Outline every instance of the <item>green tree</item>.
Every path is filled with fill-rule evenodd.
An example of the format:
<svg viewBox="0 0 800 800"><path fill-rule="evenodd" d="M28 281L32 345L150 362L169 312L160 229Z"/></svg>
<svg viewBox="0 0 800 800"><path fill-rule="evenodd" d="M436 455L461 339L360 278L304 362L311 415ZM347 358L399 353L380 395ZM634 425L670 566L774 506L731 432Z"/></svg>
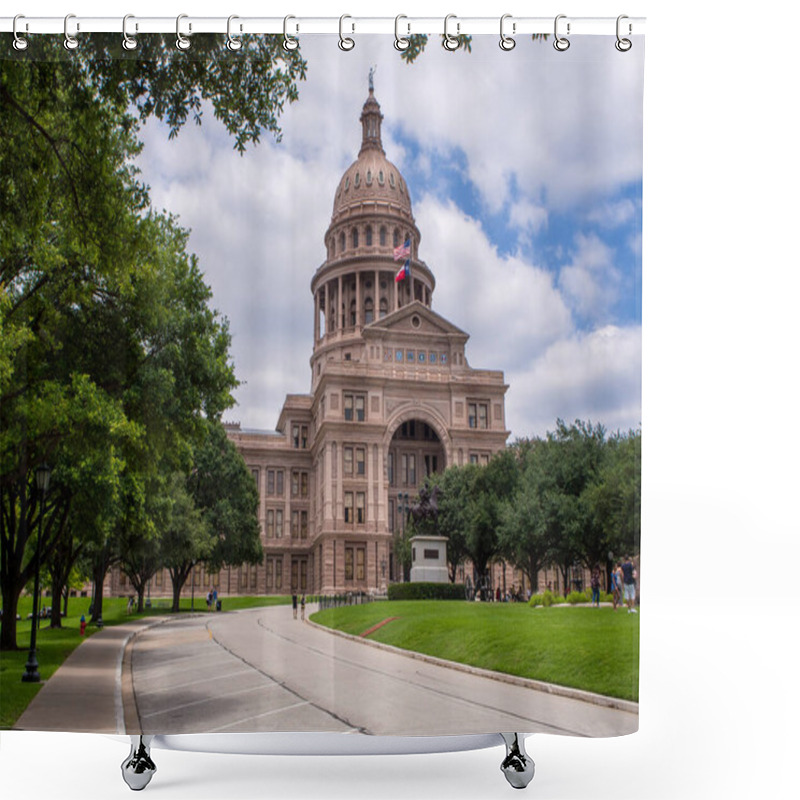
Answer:
<svg viewBox="0 0 800 800"><path fill-rule="evenodd" d="M218 421L206 421L206 437L195 451L193 467L187 479L187 488L212 537L213 546L209 554L203 558L210 572L216 572L225 566L236 566L246 563L259 564L263 558L258 517L258 491L252 476L236 446L229 440L223 427Z"/></svg>
<svg viewBox="0 0 800 800"><path fill-rule="evenodd" d="M165 495L166 505L161 523L162 527L159 541L162 561L170 573L173 588L172 611L176 613L180 611L180 594L185 583L195 565L206 558L212 553L214 546L213 537L200 509L196 505L186 486L186 477L180 473L174 473L169 480Z"/></svg>

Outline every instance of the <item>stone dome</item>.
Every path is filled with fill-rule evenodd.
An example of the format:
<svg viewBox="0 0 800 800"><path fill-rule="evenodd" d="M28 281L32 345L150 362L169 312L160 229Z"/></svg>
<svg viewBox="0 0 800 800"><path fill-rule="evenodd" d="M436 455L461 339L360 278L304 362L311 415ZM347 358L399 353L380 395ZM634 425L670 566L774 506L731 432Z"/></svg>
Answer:
<svg viewBox="0 0 800 800"><path fill-rule="evenodd" d="M371 86L368 98L364 105L360 119L363 127L362 144L357 160L350 165L343 175L336 190L332 216L333 220L345 214L364 208L364 204L378 204L413 221L411 206L407 185L398 168L387 159L381 143L381 122L383 117Z"/></svg>

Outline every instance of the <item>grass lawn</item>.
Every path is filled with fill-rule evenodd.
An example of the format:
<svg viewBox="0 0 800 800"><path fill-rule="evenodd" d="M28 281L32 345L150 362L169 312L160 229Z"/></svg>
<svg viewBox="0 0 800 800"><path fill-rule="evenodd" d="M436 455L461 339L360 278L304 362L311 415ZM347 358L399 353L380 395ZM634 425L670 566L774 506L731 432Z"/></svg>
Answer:
<svg viewBox="0 0 800 800"><path fill-rule="evenodd" d="M489 603L472 603L457 601L387 601L325 610L312 615L312 621L358 636L388 617L399 617L369 635L369 639L406 649L478 667L594 692L623 699L638 701L639 616L608 608L566 607L532 609L525 604Z"/></svg>
<svg viewBox="0 0 800 800"><path fill-rule="evenodd" d="M20 597L18 612L22 618L17 623L17 644L23 649L12 652L0 652L0 729L12 727L43 684L22 683L21 677L25 670L30 639L31 623L25 619L31 611L31 597ZM37 636L37 658L42 681L47 680L82 641L79 631L80 618L83 613L89 619L88 608L91 599L87 598L69 598L69 617L62 619L62 629L50 629L48 620L42 620ZM171 600L162 598L153 601L152 607L141 614L127 615L127 598L103 598L103 619L106 626L114 625L149 616L162 616L170 613ZM290 603L291 597L253 596L233 597L223 596L223 611ZM204 595L195 597L194 610L199 613L208 613ZM191 611L191 598L181 598L181 611ZM85 632L88 637L99 629L90 624ZM49 598L45 598L44 604L49 605Z"/></svg>

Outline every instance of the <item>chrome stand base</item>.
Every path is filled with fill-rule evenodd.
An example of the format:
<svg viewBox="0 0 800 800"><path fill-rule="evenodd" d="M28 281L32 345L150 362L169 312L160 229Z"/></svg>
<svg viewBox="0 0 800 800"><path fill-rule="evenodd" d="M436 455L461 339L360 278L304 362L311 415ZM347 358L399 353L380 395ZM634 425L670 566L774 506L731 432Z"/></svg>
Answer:
<svg viewBox="0 0 800 800"><path fill-rule="evenodd" d="M153 735L131 735L131 752L121 766L123 779L130 788L135 791L143 790L149 783L156 771L156 766L150 756L150 746Z"/></svg>
<svg viewBox="0 0 800 800"><path fill-rule="evenodd" d="M534 777L535 767L534 762L526 752L524 746L524 738L518 733L503 733L501 735L505 741L507 754L500 767L508 782L513 788L524 789Z"/></svg>

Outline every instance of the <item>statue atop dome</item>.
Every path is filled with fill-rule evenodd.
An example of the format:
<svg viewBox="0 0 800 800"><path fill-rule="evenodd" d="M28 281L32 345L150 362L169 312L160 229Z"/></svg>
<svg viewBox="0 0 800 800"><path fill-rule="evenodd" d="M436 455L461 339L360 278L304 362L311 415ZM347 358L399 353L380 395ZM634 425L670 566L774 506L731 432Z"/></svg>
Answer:
<svg viewBox="0 0 800 800"><path fill-rule="evenodd" d="M369 91L374 93L374 75L377 70L377 65L370 66L369 75Z"/></svg>

